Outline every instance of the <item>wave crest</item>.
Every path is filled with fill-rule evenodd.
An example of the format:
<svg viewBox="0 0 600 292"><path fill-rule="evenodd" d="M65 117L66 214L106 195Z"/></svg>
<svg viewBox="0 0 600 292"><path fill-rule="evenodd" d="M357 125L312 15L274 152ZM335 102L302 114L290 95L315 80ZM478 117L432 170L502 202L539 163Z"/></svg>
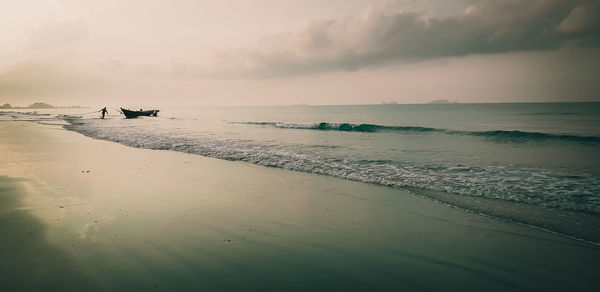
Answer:
<svg viewBox="0 0 600 292"><path fill-rule="evenodd" d="M515 130L472 131L455 130L425 127L415 126L391 126L372 124L331 123L324 122L312 124L300 124L276 122L231 122L234 124L239 124L265 126L288 129L318 130L325 131L364 132L370 133L375 132L417 133L437 133L441 134L469 136L484 137L507 142L559 140L559 141L593 143L600 143L600 136L583 136L571 134L557 134L537 132L531 132Z"/></svg>

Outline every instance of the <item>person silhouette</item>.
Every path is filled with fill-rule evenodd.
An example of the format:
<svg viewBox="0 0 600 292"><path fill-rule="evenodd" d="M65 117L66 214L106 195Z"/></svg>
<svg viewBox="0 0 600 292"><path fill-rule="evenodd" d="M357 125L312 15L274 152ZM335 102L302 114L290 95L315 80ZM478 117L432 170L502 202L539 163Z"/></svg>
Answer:
<svg viewBox="0 0 600 292"><path fill-rule="evenodd" d="M105 106L104 108L99 111L100 113L101 111L102 117L100 118L104 119L105 115L108 115L108 112Z"/></svg>

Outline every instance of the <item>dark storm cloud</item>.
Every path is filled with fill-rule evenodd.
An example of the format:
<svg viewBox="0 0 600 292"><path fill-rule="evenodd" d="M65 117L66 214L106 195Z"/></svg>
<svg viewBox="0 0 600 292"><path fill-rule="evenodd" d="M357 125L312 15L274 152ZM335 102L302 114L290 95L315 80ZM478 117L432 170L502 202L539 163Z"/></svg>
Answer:
<svg viewBox="0 0 600 292"><path fill-rule="evenodd" d="M314 21L298 31L264 38L254 47L228 51L221 54L215 65L216 70L207 70L187 65L179 64L173 68L177 77L194 75L203 77L224 78L249 77L272 77L319 72L349 70L420 61L433 58L462 56L474 54L487 54L537 50L554 50L562 46L579 47L600 46L600 1L522 0L485 1L471 1L462 14L432 17L426 11L412 12L390 9L390 5L371 7L362 17L349 17Z"/></svg>

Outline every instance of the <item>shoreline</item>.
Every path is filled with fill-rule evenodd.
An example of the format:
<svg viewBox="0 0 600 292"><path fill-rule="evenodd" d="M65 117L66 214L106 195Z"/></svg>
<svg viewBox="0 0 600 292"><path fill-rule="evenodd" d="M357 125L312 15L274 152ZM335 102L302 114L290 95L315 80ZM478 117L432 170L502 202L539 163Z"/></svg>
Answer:
<svg viewBox="0 0 600 292"><path fill-rule="evenodd" d="M134 288L134 281L148 290L167 290L174 287L181 290L214 289L277 290L336 289L365 290L430 289L549 290L599 288L595 266L600 257L599 247L550 233L493 219L447 206L402 190L325 176L222 160L177 152L132 148L117 143L93 139L55 126L0 120L0 148L7 158L0 166L0 198L18 198L18 206L6 204L1 211L2 233L15 237L0 246L0 254L7 256L12 252L34 262L40 273L56 270L82 271L82 282L70 283L60 275L49 274L59 278L38 278L27 285L41 287L51 281L58 287L76 289L93 283L98 290ZM1 278L9 283L28 278L5 263L0 268L10 272ZM11 227L11 214L23 220L27 230ZM45 256L35 259L26 255L41 250ZM438 281L430 281L429 273L439 275ZM229 282L230 277L237 279L238 283Z"/></svg>
<svg viewBox="0 0 600 292"><path fill-rule="evenodd" d="M440 191L403 185L399 186L391 184L360 180L352 177L338 176L326 173L308 171L241 160L226 158L181 150L156 148L139 147L110 137L98 137L86 131L82 131L73 126L78 120L67 120L64 129L77 133L95 140L111 142L137 149L158 150L171 151L213 158L225 161L247 163L254 165L303 173L318 175L386 187L408 192L418 196L472 213L507 222L519 224L555 234L596 246L600 246L600 215L593 213L541 206L514 201L477 196L463 195L457 195Z"/></svg>
<svg viewBox="0 0 600 292"><path fill-rule="evenodd" d="M600 232L596 227L600 226L600 216L593 214L553 208L531 205L525 203L508 201L497 199L478 197L461 197L446 193L420 189L416 188L406 187L406 190L412 194L450 207L459 209L463 211L501 221L525 226L595 246L600 248ZM514 213L532 214L528 217L519 216L516 220ZM469 200L469 205L464 202ZM496 205L502 205L501 209Z"/></svg>

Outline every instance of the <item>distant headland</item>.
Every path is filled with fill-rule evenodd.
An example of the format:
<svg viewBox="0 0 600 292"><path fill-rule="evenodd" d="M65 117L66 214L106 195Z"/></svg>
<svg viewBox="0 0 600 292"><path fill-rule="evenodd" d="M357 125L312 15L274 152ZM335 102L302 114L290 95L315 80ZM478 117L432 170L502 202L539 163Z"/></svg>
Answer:
<svg viewBox="0 0 600 292"><path fill-rule="evenodd" d="M59 106L59 107L51 105L46 103L41 102L37 102L25 107L13 106L8 103L6 103L2 105L0 105L0 109L44 109L63 108L83 108L80 106Z"/></svg>

